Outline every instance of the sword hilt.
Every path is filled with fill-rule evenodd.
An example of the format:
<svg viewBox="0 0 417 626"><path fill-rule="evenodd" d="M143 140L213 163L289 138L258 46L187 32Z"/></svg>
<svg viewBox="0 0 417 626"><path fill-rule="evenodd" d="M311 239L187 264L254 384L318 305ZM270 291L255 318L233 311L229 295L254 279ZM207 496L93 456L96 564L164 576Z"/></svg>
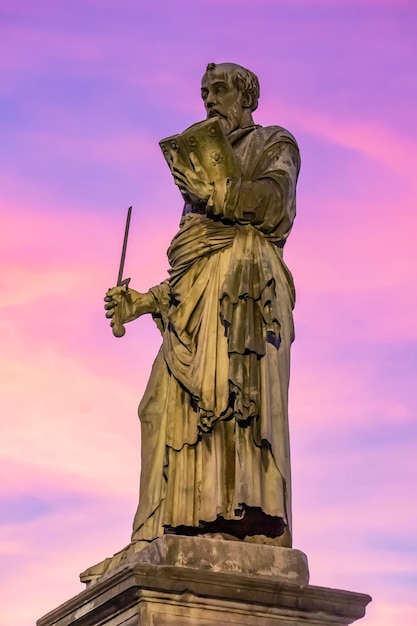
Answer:
<svg viewBox="0 0 417 626"><path fill-rule="evenodd" d="M118 338L124 336L126 331L124 325L120 322L114 319L111 323L112 331L113 335ZM116 316L116 312L115 314L114 318Z"/></svg>
<svg viewBox="0 0 417 626"><path fill-rule="evenodd" d="M117 306L110 325L111 326L113 335L118 338L124 336L126 331L124 325L120 322L118 314ZM127 292L129 283L131 279L128 278L121 281L119 286L125 286Z"/></svg>

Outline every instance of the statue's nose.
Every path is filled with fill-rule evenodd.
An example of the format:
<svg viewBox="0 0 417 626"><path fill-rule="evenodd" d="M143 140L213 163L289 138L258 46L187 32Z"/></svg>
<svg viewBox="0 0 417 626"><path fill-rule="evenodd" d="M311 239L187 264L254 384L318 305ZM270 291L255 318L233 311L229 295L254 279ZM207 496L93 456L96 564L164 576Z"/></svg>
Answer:
<svg viewBox="0 0 417 626"><path fill-rule="evenodd" d="M206 107L209 108L213 107L216 103L215 95L209 92L206 99Z"/></svg>

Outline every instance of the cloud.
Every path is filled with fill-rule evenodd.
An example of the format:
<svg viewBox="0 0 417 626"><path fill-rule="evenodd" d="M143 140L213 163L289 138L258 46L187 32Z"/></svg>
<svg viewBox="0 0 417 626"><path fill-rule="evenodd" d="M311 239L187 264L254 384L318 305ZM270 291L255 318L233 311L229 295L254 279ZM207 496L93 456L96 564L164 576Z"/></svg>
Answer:
<svg viewBox="0 0 417 626"><path fill-rule="evenodd" d="M138 391L109 377L99 376L87 371L73 359L46 350L31 355L14 349L14 355L8 354L8 361L1 368L1 384L4 410L9 420L7 431L3 434L0 446L2 458L26 463L29 457L32 465L57 471L61 469L76 475L87 476L94 482L97 490L102 491L127 489L128 480L139 465L139 452L140 446L139 427L134 416L138 398Z"/></svg>
<svg viewBox="0 0 417 626"><path fill-rule="evenodd" d="M25 466L31 458L31 469L25 468L22 480L32 472L47 468L71 473L75 476L88 476L98 492L127 490L137 481L140 464L140 439L136 408L150 371L150 367L161 340L152 320L137 322L137 328L128 329L129 342L114 339L102 312L102 297L117 269L117 261L104 254L105 243L113 239L116 219L103 220L100 216L68 214L54 216L41 211L26 213L20 209L19 216L25 224L25 228L18 227L15 220L4 222L5 245L2 249L3 259L7 260L9 270L2 274L2 311L3 359L0 365L0 382L4 414L8 416L0 446L2 458ZM140 252L142 266L155 242L150 234ZM146 281L157 271L157 266L141 280ZM122 241L122 225L117 224Z"/></svg>
<svg viewBox="0 0 417 626"><path fill-rule="evenodd" d="M407 179L410 184L414 184L414 178L409 178L416 152L415 143L412 138L413 129L410 137L387 126L378 125L364 116L346 115L336 111L319 111L313 106L306 108L291 104L280 104L280 116L286 119L291 126L317 138L349 149L380 162L387 168ZM267 103L262 106L261 120L273 119L277 114L271 104Z"/></svg>
<svg viewBox="0 0 417 626"><path fill-rule="evenodd" d="M2 604L2 619L11 626L28 626L40 617L83 589L78 579L78 573L116 551L123 548L129 541L130 530L129 507L133 516L132 502L117 496L99 498L95 495L84 501L81 506L76 504L66 507L55 506L54 512L26 523L0 527L0 547L4 567L0 575L4 596L8 600ZM32 580L25 596L25 602L21 602L21 579ZM35 584L41 578L41 585Z"/></svg>
<svg viewBox="0 0 417 626"><path fill-rule="evenodd" d="M52 155L75 159L82 159L89 163L110 163L117 168L124 168L132 166L133 161L136 168L143 168L149 160L157 160L160 155L160 150L157 141L141 134L125 133L109 133L104 136L97 137L87 136L80 132L76 138L72 135L57 130L56 132L38 131L24 134L24 142L34 150L41 149Z"/></svg>
<svg viewBox="0 0 417 626"><path fill-rule="evenodd" d="M145 8L131 0L116 8L112 0L79 0L63 5L47 0L31 5L4 3L1 69L6 151L1 165L2 221L0 255L2 362L0 373L4 431L0 438L0 485L3 619L9 626L30 626L34 619L81 590L77 573L127 544L137 499L140 462L140 432L136 411L161 339L150 319L128 325L125 339L114 340L101 310L102 293L116 280L126 207L135 204L125 272L142 291L166 277L166 249L179 221L181 204L157 145L159 138L177 131L204 115L197 89L207 61L236 60L260 72L263 95L256 121L289 125L301 143L303 163L299 188L299 214L285 253L298 290L291 390L291 422L296 546L306 550L314 583L373 593L366 624L414 626L417 618L413 598L415 583L415 453L415 392L416 289L414 140L412 3L395 0L335 2L331 0L262 1L255 11L245 11L246 2L223 1L220 14L192 0L168 9L164 1ZM218 38L214 58L211 32Z"/></svg>
<svg viewBox="0 0 417 626"><path fill-rule="evenodd" d="M311 583L367 593L373 596L373 604L367 612L367 622L380 625L379 619L392 613L386 611L386 607L396 607L400 614L417 616L416 609L410 613L409 600L417 580L416 557L417 548L414 519L414 505L408 494L413 491L417 476L413 459L414 442L393 446L388 442L383 446L361 444L360 440L343 441L344 433L340 431L338 440L334 431L326 437L326 446L320 440L320 435L307 446L293 450L294 486L295 504L294 508L295 546L307 553L310 569ZM384 427L375 424L375 431Z"/></svg>

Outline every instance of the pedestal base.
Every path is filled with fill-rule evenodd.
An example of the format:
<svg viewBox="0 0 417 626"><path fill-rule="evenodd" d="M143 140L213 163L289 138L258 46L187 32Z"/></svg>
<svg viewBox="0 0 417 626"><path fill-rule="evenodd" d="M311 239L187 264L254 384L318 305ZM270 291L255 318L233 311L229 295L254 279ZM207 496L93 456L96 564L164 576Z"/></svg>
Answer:
<svg viewBox="0 0 417 626"><path fill-rule="evenodd" d="M224 626L232 624L244 626L339 626L350 624L364 615L366 606L371 599L368 595L307 585L308 573L306 558L300 551L290 549L197 538L171 537L167 536L156 541L147 548L102 577L81 593L36 622L40 626ZM261 568L262 574L254 573Z"/></svg>

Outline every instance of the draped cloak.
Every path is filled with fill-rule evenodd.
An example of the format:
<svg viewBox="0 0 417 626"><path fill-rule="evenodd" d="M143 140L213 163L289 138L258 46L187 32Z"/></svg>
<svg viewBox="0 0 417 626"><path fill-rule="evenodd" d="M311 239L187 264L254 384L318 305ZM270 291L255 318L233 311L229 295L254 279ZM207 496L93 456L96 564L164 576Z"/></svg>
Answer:
<svg viewBox="0 0 417 626"><path fill-rule="evenodd" d="M294 338L292 312L295 296L292 277L282 258L282 250L295 218L295 191L300 162L297 145L291 134L281 127L251 126L228 135L242 176L228 181L220 190L215 187L207 205L186 205L180 227L169 248L170 278L151 290L158 304L158 312L154 317L162 333L163 343L153 366L149 382L139 408L142 432L142 456L139 506L134 520L132 541L150 541L163 534L166 527L197 527L221 517L227 520L241 520L250 506L280 520L291 530L291 497L288 416L288 396L290 345Z"/></svg>

